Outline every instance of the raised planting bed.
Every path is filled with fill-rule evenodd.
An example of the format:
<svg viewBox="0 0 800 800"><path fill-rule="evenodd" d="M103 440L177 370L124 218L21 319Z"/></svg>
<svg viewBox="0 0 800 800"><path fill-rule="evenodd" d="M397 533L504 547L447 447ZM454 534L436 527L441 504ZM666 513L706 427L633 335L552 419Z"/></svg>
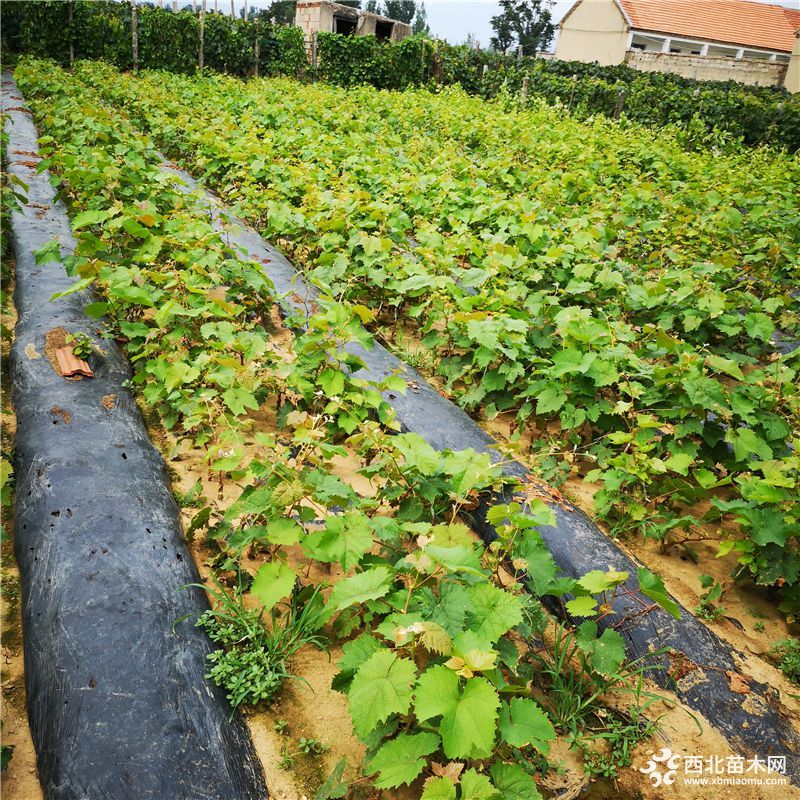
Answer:
<svg viewBox="0 0 800 800"><path fill-rule="evenodd" d="M36 129L11 76L4 74L2 89L8 136L8 170L27 185L27 201L11 215L17 273L14 300L18 315L11 357L11 389L17 421L14 464L16 478L15 551L20 570L27 703L39 774L45 800L86 797L171 799L190 798L263 800L268 792L246 728L239 716L232 718L223 694L204 676L210 644L205 633L184 617L196 617L208 607L203 591L180 587L197 582L198 574L185 543L164 462L152 444L128 384L131 373L127 361L114 342L97 338L98 324L83 313L94 298L86 291L51 300L74 284L57 256L37 261L36 252L56 240L64 257L75 248L65 207L57 200L47 169L40 169ZM54 349L79 332L91 340L93 378L67 379L57 369Z"/></svg>

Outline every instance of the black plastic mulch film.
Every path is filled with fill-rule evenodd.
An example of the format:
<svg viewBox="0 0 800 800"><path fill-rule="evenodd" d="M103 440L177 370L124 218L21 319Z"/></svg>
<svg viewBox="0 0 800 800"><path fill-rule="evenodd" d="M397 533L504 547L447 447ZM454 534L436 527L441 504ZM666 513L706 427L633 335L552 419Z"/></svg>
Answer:
<svg viewBox="0 0 800 800"><path fill-rule="evenodd" d="M83 307L93 299L85 292L50 301L73 282L59 262L36 265L34 253L57 236L65 254L75 247L65 209L55 198L47 170L37 175L37 132L12 79L4 74L2 88L9 135L8 169L28 185L27 203L11 218L16 267L15 303L18 315L10 361L13 404L17 419L14 466L16 478L15 550L20 569L28 714L44 796L50 800L265 800L269 793L244 720L237 714L229 723L230 708L222 693L203 678L211 642L193 622L209 605L200 589L180 589L200 578L186 545L164 462L152 444L137 405L123 382L130 378L129 364L113 342L96 337L97 324L84 316ZM90 335L98 352L89 358L96 377L75 382L58 375L47 356L48 334L59 329Z"/></svg>
<svg viewBox="0 0 800 800"><path fill-rule="evenodd" d="M800 738L780 706L778 691L763 683L751 680L748 695L731 691L726 671L737 672L737 651L725 643L683 607L681 620L677 620L658 607L642 615L640 603L629 595L616 597L614 619L630 616L630 622L619 629L626 642L628 656L633 659L660 648L671 648L699 667L676 683L667 673L669 663L666 657L660 658L661 668L647 673L657 683L675 692L680 699L714 725L728 740L735 753L746 756L788 755L800 752ZM156 539L168 538L169 552L186 553L178 527L177 514L161 460L150 444L132 398L123 390L119 395L117 413L124 405L129 428L110 430L110 422L92 406L91 410L97 430L108 430L107 436L73 436L67 455L74 462L81 448L89 468L100 465L86 481L86 490L94 493L88 507L93 518L115 513L117 508L132 506L140 519L158 517L161 522ZM26 319L25 304L42 309L52 294L70 283L61 269L58 280L51 276L43 287L25 273L36 270L30 253L58 233L71 243L67 218L60 206L53 227L34 236L29 229L22 247L16 230L31 222L25 215L14 217L17 253L17 303L20 320L16 333L13 370L14 398L20 433L33 417L47 417L52 429L50 404L83 409L86 395L79 383L76 389L38 361L26 363L25 346L37 335L40 343L45 329L62 324L70 330L92 331L80 309L88 300L71 298L50 304L46 321L36 325ZM202 657L208 645L204 638L181 627L181 640L170 638L171 626L149 624L133 627L130 608L109 622L97 620L95 626L82 627L76 642L88 652L107 652L107 645L85 640L112 635L112 641L130 642L146 626L148 634L141 639L140 653L149 653L144 664L144 687L137 683L133 690L154 690L146 675L152 658L175 658L171 648L184 647L183 656L194 664L192 676L181 680L182 688L203 687L203 701L208 704L217 737L225 740L216 752L215 763L228 754L225 744L243 760L239 772L233 768L228 793L206 789L209 766L185 754L177 768L185 785L202 787L193 797L256 797L263 784L246 733L239 722L232 724L230 733L224 730L224 707L202 678ZM345 348L360 357L366 366L358 375L377 382L397 370L415 388L403 395L388 391L383 397L395 410L404 431L415 432L437 449L474 449L499 458L494 440L460 409L430 386L416 371L408 367L378 344L368 351L353 342ZM18 508L17 546L23 574L26 638L26 669L53 672L54 666L39 666L44 659L31 650L47 646L47 656L52 658L53 646L37 632L38 620L29 611L32 606L40 613L62 614L41 588L32 599L30 581L35 556L26 552L30 546L45 550L52 534L49 502L32 515L25 492L33 486L35 495L41 495L42 477L30 478L44 461L29 432L18 439L16 464ZM601 532L578 507L552 503L557 525L539 529L560 568L569 576L578 576L593 569L609 567L630 573L626 587L636 590L636 563ZM204 192L218 228L261 265L274 284L285 313L308 313L307 302L316 296L287 259L254 231L231 216L210 193ZM195 594L184 593L184 606L172 588L194 580L194 569L186 559L159 561L157 570L142 544L151 542L140 534L146 523L124 525L131 533L130 546L121 556L120 570L157 584L159 601L170 608L158 616L174 619L205 603ZM83 583L101 561L95 553L88 562L86 546L70 558L73 568L77 559L81 568L74 576L71 568L55 567L64 599L76 594L88 601L90 596ZM39 753L43 742L58 739L68 713L51 702L45 713L51 713L49 727L60 730L55 734L43 728L44 719L34 710L41 676L34 674L28 678L33 734ZM146 720L140 724L155 737L143 746L142 760L155 765L166 761L168 731L161 722L150 726ZM99 384L115 366L117 385L128 375L124 359L115 349L97 366ZM83 492L79 486L80 472L73 473L71 468L59 492L72 503L73 518ZM28 116L12 112L13 123L24 129L29 141L12 143L11 160L15 148L30 150L36 134ZM487 542L495 537L494 529L485 521L486 504L471 517L473 526ZM165 166L185 189L205 191L183 170ZM144 463L132 474L131 453L133 441L138 443L137 460L148 461L147 478L140 481ZM530 474L520 463L510 462L502 467L508 475L524 479ZM800 783L800 763L789 757L786 771L793 782ZM39 391L29 387L43 383L42 374L52 386L49 402L39 397ZM38 446L52 463L50 448L63 449L62 443L51 445L49 439ZM39 772L45 777L55 769L46 756ZM118 438L129 458L119 465L120 449L114 446ZM51 578L47 566L41 565L36 580ZM110 781L121 772L120 766L107 765ZM46 482L55 486L56 471L51 467L46 474ZM140 797L176 797L185 795L140 793ZM114 495L114 511L108 510L104 495ZM109 605L94 588L99 609ZM135 602L141 591L125 595L127 603ZM513 498L508 493L492 502L507 502ZM80 797L80 794L51 794L52 797ZM31 172L22 170L19 175L28 182ZM137 750L132 743L126 750L130 757ZM107 721L108 713L98 708L100 718ZM34 528L35 534L22 529L23 523ZM87 711L83 726L93 724ZM163 577L166 562L170 568L169 578ZM52 199L52 192L45 178L45 190ZM34 382L28 374L35 370L38 376ZM119 578L118 571L110 588L114 589ZM111 792L98 797L122 797ZM88 419L73 420L84 427ZM118 666L114 653L106 656ZM22 277L29 288L20 290ZM90 511L99 501L104 507ZM64 525L63 513L56 525ZM39 422L46 435L51 431ZM58 423L59 432L67 427Z"/></svg>

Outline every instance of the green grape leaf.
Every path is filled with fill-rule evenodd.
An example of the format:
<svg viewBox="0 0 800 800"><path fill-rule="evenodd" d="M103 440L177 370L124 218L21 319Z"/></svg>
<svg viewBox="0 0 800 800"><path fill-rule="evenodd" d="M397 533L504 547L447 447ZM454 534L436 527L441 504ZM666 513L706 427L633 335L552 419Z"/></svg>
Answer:
<svg viewBox="0 0 800 800"><path fill-rule="evenodd" d="M453 581L445 581L440 584L438 598L429 587L424 587L417 594L415 606L423 616L429 620L438 624L452 637L457 635L463 631L470 602L469 592L463 586Z"/></svg>
<svg viewBox="0 0 800 800"><path fill-rule="evenodd" d="M586 591L592 594L598 594L609 590L623 583L628 577L628 573L610 569L605 572L598 570L593 570L587 573L577 580L578 585Z"/></svg>
<svg viewBox="0 0 800 800"><path fill-rule="evenodd" d="M397 656L391 651L382 648L370 656L359 668L354 677L348 692L349 708L355 731L359 737L365 737L379 724L385 721L393 714L405 714L410 707L412 695L412 685L416 676L416 667L412 661Z"/></svg>
<svg viewBox="0 0 800 800"><path fill-rule="evenodd" d="M109 210L88 210L79 213L72 219L72 230L76 231L84 227L101 223L108 219L114 214Z"/></svg>
<svg viewBox="0 0 800 800"><path fill-rule="evenodd" d="M501 800L500 792L492 785L488 777L479 773L471 767L462 774L460 782L460 800Z"/></svg>
<svg viewBox="0 0 800 800"><path fill-rule="evenodd" d="M222 397L226 405L232 413L238 416L244 414L247 408L254 409L258 409L258 403L253 394L249 391L241 387L236 386L228 389L222 393Z"/></svg>
<svg viewBox="0 0 800 800"><path fill-rule="evenodd" d="M335 613L355 604L378 599L384 596L390 590L393 577L393 572L388 567L380 566L365 571L340 581L335 585L328 599L327 608L329 614Z"/></svg>
<svg viewBox="0 0 800 800"><path fill-rule="evenodd" d="M503 800L541 800L541 795L533 778L517 765L500 762L494 762L489 769L492 779Z"/></svg>
<svg viewBox="0 0 800 800"><path fill-rule="evenodd" d="M640 592L644 595L658 604L674 617L678 620L681 615L680 608L676 602L669 596L661 578L645 568L642 567L637 569L637 575Z"/></svg>
<svg viewBox="0 0 800 800"><path fill-rule="evenodd" d="M505 632L519 624L522 620L522 603L518 597L486 581L468 589L470 598L469 615L469 627L479 638L491 643L496 642Z"/></svg>
<svg viewBox="0 0 800 800"><path fill-rule="evenodd" d="M434 777L426 781L422 795L420 800L456 800L456 786L450 778L446 777Z"/></svg>
<svg viewBox="0 0 800 800"><path fill-rule="evenodd" d="M289 518L279 518L272 521L266 526L265 533L265 537L270 543L287 546L295 544L300 540L303 530L295 521Z"/></svg>
<svg viewBox="0 0 800 800"><path fill-rule="evenodd" d="M596 611L598 606L597 601L591 595L584 595L571 600L567 601L565 605L568 612L575 617L585 617L593 615Z"/></svg>
<svg viewBox="0 0 800 800"><path fill-rule="evenodd" d="M555 739L555 731L549 719L542 709L533 700L525 698L514 698L508 703L503 703L500 711L499 724L501 737L513 747L521 748L529 744L544 755L548 754L550 747L550 742Z"/></svg>
<svg viewBox="0 0 800 800"><path fill-rule="evenodd" d="M537 395L536 414L543 415L559 410L567 401L567 395L562 392L559 388L552 386L548 386Z"/></svg>
<svg viewBox="0 0 800 800"><path fill-rule="evenodd" d="M345 376L341 371L331 368L327 368L319 375L318 384L328 397L335 397L341 395L345 386Z"/></svg>
<svg viewBox="0 0 800 800"><path fill-rule="evenodd" d="M441 716L440 729L445 755L449 758L485 758L490 754L494 743L499 698L494 687L485 678L472 678L467 680L462 691L459 687L459 677L444 665L438 665L430 668L419 677L415 697L415 713L421 722Z"/></svg>
<svg viewBox="0 0 800 800"><path fill-rule="evenodd" d="M624 641L621 635L611 628L606 628L598 638L597 635L598 626L596 622L588 620L581 624L576 633L576 642L578 646L589 658L589 662L594 670L605 675L611 675L617 673L625 657Z"/></svg>
<svg viewBox="0 0 800 800"><path fill-rule="evenodd" d="M361 558L372 546L372 531L367 517L359 511L350 511L341 516L327 516L324 530L311 533L304 540L302 546L306 555L313 559L329 563L338 562L344 570L348 571L357 565Z"/></svg>
<svg viewBox="0 0 800 800"><path fill-rule="evenodd" d="M366 767L365 772L372 774L378 772L379 776L374 782L375 787L381 789L393 788L413 782L425 767L425 757L438 749L441 739L435 734L426 732L412 735L402 733L381 747Z"/></svg>
<svg viewBox="0 0 800 800"><path fill-rule="evenodd" d="M281 599L291 594L296 580L296 575L294 571L281 561L275 560L262 565L254 578L249 592L261 602L266 610L270 609Z"/></svg>

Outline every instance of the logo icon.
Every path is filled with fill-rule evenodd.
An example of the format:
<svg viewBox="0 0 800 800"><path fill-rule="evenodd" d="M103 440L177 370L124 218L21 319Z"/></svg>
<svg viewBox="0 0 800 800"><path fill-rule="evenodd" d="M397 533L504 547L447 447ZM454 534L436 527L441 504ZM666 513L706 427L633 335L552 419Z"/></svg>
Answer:
<svg viewBox="0 0 800 800"><path fill-rule="evenodd" d="M663 785L670 785L674 784L676 771L680 765L682 760L680 755L673 754L669 748L662 748L657 754L653 754L645 766L639 769L640 772L649 776L653 786L657 788Z"/></svg>

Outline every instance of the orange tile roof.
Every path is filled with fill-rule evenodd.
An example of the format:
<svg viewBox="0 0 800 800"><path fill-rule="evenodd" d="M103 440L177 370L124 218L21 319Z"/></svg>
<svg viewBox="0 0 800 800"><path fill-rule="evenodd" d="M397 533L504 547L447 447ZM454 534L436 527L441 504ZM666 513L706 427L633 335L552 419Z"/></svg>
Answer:
<svg viewBox="0 0 800 800"><path fill-rule="evenodd" d="M794 45L796 32L800 25L800 12L775 5L745 0L617 0L631 21L633 29L776 51L791 52Z"/></svg>

